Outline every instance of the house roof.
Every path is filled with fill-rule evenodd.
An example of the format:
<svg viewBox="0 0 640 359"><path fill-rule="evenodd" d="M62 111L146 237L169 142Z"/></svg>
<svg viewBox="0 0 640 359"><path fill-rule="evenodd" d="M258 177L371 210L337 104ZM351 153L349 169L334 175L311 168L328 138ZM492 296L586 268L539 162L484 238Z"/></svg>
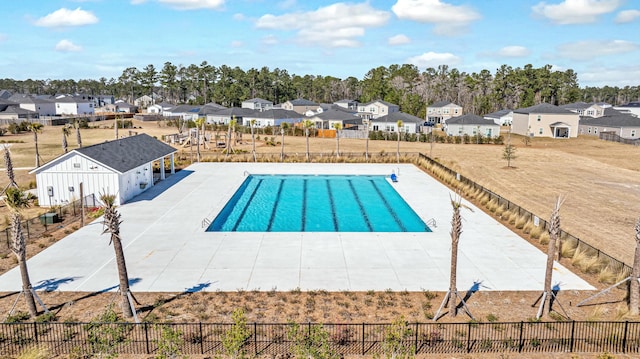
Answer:
<svg viewBox="0 0 640 359"><path fill-rule="evenodd" d="M342 99L340 100L339 100L333 103L339 104L337 103L353 103L358 101L347 99Z"/></svg>
<svg viewBox="0 0 640 359"><path fill-rule="evenodd" d="M484 115L485 118L493 118L498 119L508 114L514 111L509 109L508 109L505 109L498 111Z"/></svg>
<svg viewBox="0 0 640 359"><path fill-rule="evenodd" d="M331 108L321 113L309 117L312 118L319 118L323 120L342 120L340 121L349 120L360 120L362 119L353 112L349 112Z"/></svg>
<svg viewBox="0 0 640 359"><path fill-rule="evenodd" d="M362 104L359 105L362 106L367 106L377 102L387 106L389 107L396 106L394 107L399 107L398 105L385 101L381 100L377 99L379 100L375 100Z"/></svg>
<svg viewBox="0 0 640 359"><path fill-rule="evenodd" d="M493 120L487 119L477 115L471 114L468 114L460 116L451 118L446 121L447 125L455 124L464 125L489 125L498 126Z"/></svg>
<svg viewBox="0 0 640 359"><path fill-rule="evenodd" d="M576 103L572 103L559 106L560 107L569 110L575 110L584 109L588 108L593 105L585 102L574 102Z"/></svg>
<svg viewBox="0 0 640 359"><path fill-rule="evenodd" d="M212 103L208 103L202 106L197 114L205 116L208 114L213 114L221 110L227 109L227 108L223 106L213 102Z"/></svg>
<svg viewBox="0 0 640 359"><path fill-rule="evenodd" d="M255 113L254 117L258 118L279 119L300 119L304 116L294 111L281 109L272 109L267 111L259 112Z"/></svg>
<svg viewBox="0 0 640 359"><path fill-rule="evenodd" d="M450 101L438 101L428 106L428 107L432 107L436 108L440 107L444 107L450 104L456 105Z"/></svg>
<svg viewBox="0 0 640 359"><path fill-rule="evenodd" d="M640 118L628 114L618 113L619 114L607 115L595 118L589 117L581 117L579 124L582 125L595 125L599 126L620 127L640 127Z"/></svg>
<svg viewBox="0 0 640 359"><path fill-rule="evenodd" d="M40 103L51 103L55 102L51 100L46 98L36 97L24 94L14 94L8 99L16 103L22 103L24 104L31 103L35 104Z"/></svg>
<svg viewBox="0 0 640 359"><path fill-rule="evenodd" d="M242 102L245 103L243 102L253 103L266 103L270 104L273 102L264 99L258 98L251 98L253 99L249 99Z"/></svg>
<svg viewBox="0 0 640 359"><path fill-rule="evenodd" d="M56 163L63 158L78 154L91 159L119 173L124 173L132 169L142 165L159 159L177 151L176 149L146 134L141 134L133 136L127 137L120 139L75 149L32 171L38 173Z"/></svg>
<svg viewBox="0 0 640 359"><path fill-rule="evenodd" d="M193 112L197 112L200 110L200 106L186 105L182 104L184 105L179 105L174 107L167 110L167 112L174 113L182 113Z"/></svg>
<svg viewBox="0 0 640 359"><path fill-rule="evenodd" d="M13 113L19 115L37 116L39 112L28 110L29 109L24 109L16 105L10 105L2 112L7 113Z"/></svg>
<svg viewBox="0 0 640 359"><path fill-rule="evenodd" d="M370 120L372 122L396 122L399 120L406 122L423 123L424 119L415 116L402 112L395 112Z"/></svg>
<svg viewBox="0 0 640 359"><path fill-rule="evenodd" d="M254 114L258 111L252 109L246 108L230 107L232 108L227 108L216 111L212 113L211 114L215 116L227 116L232 117L230 116L240 117L249 116Z"/></svg>
<svg viewBox="0 0 640 359"><path fill-rule="evenodd" d="M640 101L636 101L638 102L630 102L626 104L617 106L615 107L632 108L636 108L640 107Z"/></svg>
<svg viewBox="0 0 640 359"><path fill-rule="evenodd" d="M163 109L168 108L174 107L174 105L166 102L161 102L153 105L151 106L157 106L163 108Z"/></svg>
<svg viewBox="0 0 640 359"><path fill-rule="evenodd" d="M569 110L553 105L546 103L542 103L540 104L515 110L514 109L514 113L527 114L565 114L576 115L575 113Z"/></svg>
<svg viewBox="0 0 640 359"><path fill-rule="evenodd" d="M10 91L3 89L1 90L0 91L0 99L7 99L12 96L12 93Z"/></svg>
<svg viewBox="0 0 640 359"><path fill-rule="evenodd" d="M298 98L293 100L287 101L289 102L294 106L313 106L318 105L318 104L312 101L306 99Z"/></svg>

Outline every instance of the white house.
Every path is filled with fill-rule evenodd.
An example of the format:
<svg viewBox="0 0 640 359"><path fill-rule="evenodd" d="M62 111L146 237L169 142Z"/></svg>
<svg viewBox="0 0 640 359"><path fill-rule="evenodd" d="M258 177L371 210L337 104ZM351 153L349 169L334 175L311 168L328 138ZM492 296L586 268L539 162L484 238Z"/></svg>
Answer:
<svg viewBox="0 0 640 359"><path fill-rule="evenodd" d="M449 118L462 115L462 107L456 104L449 101L442 101L429 105L427 108L427 122L434 124L444 124Z"/></svg>
<svg viewBox="0 0 640 359"><path fill-rule="evenodd" d="M93 102L85 98L71 96L61 95L52 100L55 103L56 115L90 115L94 114L94 106Z"/></svg>
<svg viewBox="0 0 640 359"><path fill-rule="evenodd" d="M394 112L387 115L372 119L369 122L369 129L373 131L399 132L406 133L417 133L421 130L421 126L424 121L420 118L403 112ZM402 127L398 129L398 121L402 121Z"/></svg>
<svg viewBox="0 0 640 359"><path fill-rule="evenodd" d="M640 101L635 101L637 102L629 102L628 104L612 107L616 110L627 113L631 114L637 117L640 117Z"/></svg>
<svg viewBox="0 0 640 359"><path fill-rule="evenodd" d="M280 126L281 124L285 122L292 125L303 120L303 115L294 111L281 109L273 109L260 112L261 111L255 111L252 113L244 115L243 120L243 124L246 126L250 125L251 120L255 120L254 126L259 128L266 127Z"/></svg>
<svg viewBox="0 0 640 359"><path fill-rule="evenodd" d="M399 112L399 106L385 101L380 100L376 100L366 103L362 104L358 104L357 109L358 115L364 119L369 119L382 117L395 112Z"/></svg>
<svg viewBox="0 0 640 359"><path fill-rule="evenodd" d="M489 119L493 121L498 125L503 126L507 126L511 125L513 117L513 111L508 109L504 109L499 111L487 114L483 116L485 119Z"/></svg>
<svg viewBox="0 0 640 359"><path fill-rule="evenodd" d="M169 109L163 111L163 117L178 117L183 120L187 121L191 120L194 121L198 120L199 116L200 106L184 105L179 105Z"/></svg>
<svg viewBox="0 0 640 359"><path fill-rule="evenodd" d="M450 136L475 136L479 134L482 136L492 138L500 136L500 126L490 119L486 119L473 114L468 114L451 118L446 121L446 133Z"/></svg>
<svg viewBox="0 0 640 359"><path fill-rule="evenodd" d="M115 201L117 205L124 203L153 186L153 161L160 161L164 164L164 159L169 157L171 173L174 174L174 153L178 150L146 134L141 134L94 145L75 149L31 171L36 174L37 192L40 206L49 207L64 204L79 199L80 193L80 184L82 183L84 196L94 194L98 201L101 194L112 194L116 196ZM165 179L164 165L161 165L160 179Z"/></svg>
<svg viewBox="0 0 640 359"><path fill-rule="evenodd" d="M19 104L20 107L27 110L37 112L41 116L54 116L56 113L56 108L55 103L50 99L43 98L22 94L13 94L9 99L9 100Z"/></svg>
<svg viewBox="0 0 640 359"><path fill-rule="evenodd" d="M241 107L242 108L252 109L253 110L264 111L273 109L273 102L264 99L258 98L251 98L253 99L249 99L242 102Z"/></svg>
<svg viewBox="0 0 640 359"><path fill-rule="evenodd" d="M258 111L246 108L231 107L231 108L223 109L206 115L206 123L210 124L214 124L223 125L229 124L232 119L235 119L237 125L243 125L247 126L249 125L247 117L255 115Z"/></svg>
<svg viewBox="0 0 640 359"><path fill-rule="evenodd" d="M569 110L553 105L544 103L533 106L514 110L512 126L512 133L533 137L570 138L577 137L578 133L579 119L579 115Z"/></svg>
<svg viewBox="0 0 640 359"><path fill-rule="evenodd" d="M170 110L174 105L165 102L161 102L147 107L147 113L154 114L161 114L165 111Z"/></svg>

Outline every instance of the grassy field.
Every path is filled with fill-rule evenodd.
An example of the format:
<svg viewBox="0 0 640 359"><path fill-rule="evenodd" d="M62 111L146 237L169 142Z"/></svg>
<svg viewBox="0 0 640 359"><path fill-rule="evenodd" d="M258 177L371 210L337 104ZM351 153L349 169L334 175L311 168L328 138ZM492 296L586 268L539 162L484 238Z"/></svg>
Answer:
<svg viewBox="0 0 640 359"><path fill-rule="evenodd" d="M532 139L528 145L519 137L514 136L511 142L517 146L516 159L512 161L513 168L506 168L506 161L501 157L505 146L495 145L455 144L434 144L432 156L462 174L544 218L548 218L557 195L567 195L561 211L563 229L613 256L630 264L635 243L633 230L636 219L640 214L640 147L602 141L591 137L583 137L576 139ZM14 167L23 168L34 168L35 156L33 135L29 133L16 135L4 135L0 139L10 143ZM39 147L43 163L49 161L62 154L62 132L60 127L45 127L39 137ZM115 138L111 121L91 123L95 128L82 130L82 141L84 146ZM159 137L163 135L177 132L175 128L162 126L154 122L145 123L134 121L135 131ZM310 152L322 152L329 156L336 150L336 139L310 138ZM306 146L304 137L285 136L285 152L304 154ZM369 141L370 153L388 152L391 157L396 151L397 141ZM340 139L340 152L364 152L365 140ZM401 142L400 151L430 153L430 144ZM28 170L16 170L19 185L26 187L35 181L35 176L28 174ZM256 152L279 154L281 149L279 145L271 146L257 140ZM244 134L244 144L237 145L236 149L251 152L251 136ZM210 157L221 150L214 147L211 151L203 151L203 157ZM75 132L68 139L70 149L76 148ZM186 153L187 163L190 157L188 147L177 147ZM7 182L6 176L0 176L0 185L5 186ZM128 130L120 130L120 135L128 135ZM275 136L275 141L280 141L280 136Z"/></svg>

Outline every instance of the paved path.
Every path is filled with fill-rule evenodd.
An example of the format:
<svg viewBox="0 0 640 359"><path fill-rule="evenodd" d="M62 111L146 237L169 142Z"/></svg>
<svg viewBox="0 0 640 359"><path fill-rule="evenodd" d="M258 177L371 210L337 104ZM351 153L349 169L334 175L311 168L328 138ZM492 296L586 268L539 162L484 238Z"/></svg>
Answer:
<svg viewBox="0 0 640 359"><path fill-rule="evenodd" d="M133 291L174 292L187 290L226 291L261 289L266 290L314 289L363 291L370 290L421 290L446 291L448 287L450 252L451 191L413 165L360 164L200 163L191 166L159 183L120 208L123 221L121 232ZM245 170L250 173L341 174L382 174L399 173L399 183L392 184L423 219L435 218L439 226L430 233L223 233L205 232L202 223L215 217L245 178ZM474 211L463 211L463 232L460 243L458 270L458 288L462 291L475 286L483 290L542 290L546 255L480 210L469 204ZM115 290L117 283L116 265L107 235L101 235L102 225L97 221L68 236L28 261L31 279L38 290L87 291ZM562 266L556 263L553 281L563 289L594 289L589 284ZM0 291L20 290L19 272L15 268L0 277Z"/></svg>

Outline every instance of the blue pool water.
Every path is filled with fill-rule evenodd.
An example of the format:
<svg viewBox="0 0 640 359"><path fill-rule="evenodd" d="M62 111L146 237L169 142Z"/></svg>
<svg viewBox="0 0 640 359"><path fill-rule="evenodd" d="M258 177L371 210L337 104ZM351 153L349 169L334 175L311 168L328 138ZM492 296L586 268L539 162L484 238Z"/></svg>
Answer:
<svg viewBox="0 0 640 359"><path fill-rule="evenodd" d="M207 231L274 232L431 232L429 228L409 206L383 176L295 175L250 175L243 183L207 229Z"/></svg>

